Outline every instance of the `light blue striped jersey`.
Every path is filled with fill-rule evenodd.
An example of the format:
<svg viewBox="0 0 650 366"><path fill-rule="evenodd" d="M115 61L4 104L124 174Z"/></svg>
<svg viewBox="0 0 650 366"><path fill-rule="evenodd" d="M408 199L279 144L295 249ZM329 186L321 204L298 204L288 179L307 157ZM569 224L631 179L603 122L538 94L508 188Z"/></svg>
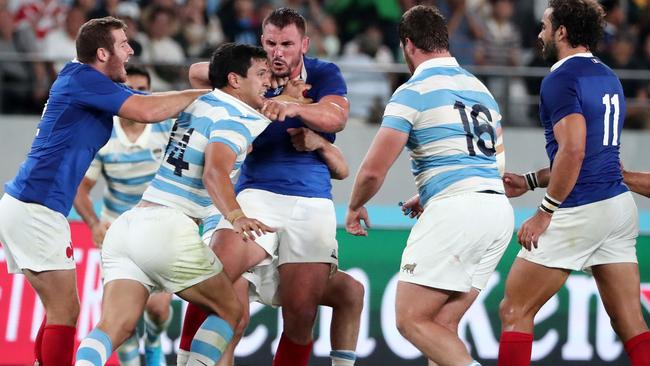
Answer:
<svg viewBox="0 0 650 366"><path fill-rule="evenodd" d="M146 124L144 130L135 142L131 142L122 128L117 115L113 121L113 129L110 139L97 153L85 175L89 179L97 181L102 175L106 182L106 187L103 197L102 220L112 222L121 214L137 204L146 188L157 172L166 146L173 123L171 119L155 124Z"/></svg>
<svg viewBox="0 0 650 366"><path fill-rule="evenodd" d="M500 171L504 163L501 130L501 117L497 103L486 87L473 75L459 66L453 57L431 59L419 65L409 80L395 91L384 111L382 127L394 129L409 134L407 145L411 159L411 169L423 204L434 198L443 198L467 192L488 190L504 192Z"/></svg>
<svg viewBox="0 0 650 366"><path fill-rule="evenodd" d="M155 177L143 195L144 200L179 209L190 217L203 219L218 213L202 181L204 168L205 150L209 143L224 143L238 155L231 177L236 173L245 158L254 139L272 122L240 100L215 88L215 90L200 97L183 111L174 125L162 164Z"/></svg>

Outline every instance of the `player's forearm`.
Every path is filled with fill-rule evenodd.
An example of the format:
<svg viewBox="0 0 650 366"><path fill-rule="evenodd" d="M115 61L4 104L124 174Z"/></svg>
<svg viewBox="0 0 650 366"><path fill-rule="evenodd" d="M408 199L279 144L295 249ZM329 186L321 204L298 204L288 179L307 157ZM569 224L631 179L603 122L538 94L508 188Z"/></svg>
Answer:
<svg viewBox="0 0 650 366"><path fill-rule="evenodd" d="M345 159L341 151L338 147L333 144L326 142L321 149L317 150L319 154L326 164L330 172L332 179L343 180L349 176L349 168Z"/></svg>
<svg viewBox="0 0 650 366"><path fill-rule="evenodd" d="M366 169L362 166L355 180L349 204L349 208L354 211L355 211L363 206L378 192L382 185L385 178L385 176L380 175Z"/></svg>
<svg viewBox="0 0 650 366"><path fill-rule="evenodd" d="M301 104L298 113L298 117L310 128L316 131L328 133L335 133L343 130L347 121L348 113L345 109L335 103L327 101L322 101L318 103L308 104Z"/></svg>
<svg viewBox="0 0 650 366"><path fill-rule="evenodd" d="M573 189L578 178L584 157L584 150L580 149L562 149L561 146L554 160L553 168L550 172L550 177L547 188L547 194L560 202L564 201Z"/></svg>
<svg viewBox="0 0 650 366"><path fill-rule="evenodd" d="M193 88L202 89L212 89L209 78L209 62L199 62L191 65L189 71L189 78L190 84Z"/></svg>
<svg viewBox="0 0 650 366"><path fill-rule="evenodd" d="M650 197L650 173L646 172L636 172L624 171L623 174L624 182L628 187L632 191L647 197Z"/></svg>
<svg viewBox="0 0 650 366"><path fill-rule="evenodd" d="M236 196L232 182L229 175L232 168L228 169L221 167L206 169L204 172L203 178L204 184L214 204L224 217L229 213L235 210L241 209L236 199Z"/></svg>
<svg viewBox="0 0 650 366"><path fill-rule="evenodd" d="M202 88L189 90L161 93L150 95L132 95L123 104L118 114L121 117L136 121L143 123L156 123L177 116L198 97L210 91Z"/></svg>
<svg viewBox="0 0 650 366"><path fill-rule="evenodd" d="M548 187L549 182L551 177L551 173L550 168L546 167L536 171L536 177L538 185L538 187L544 188Z"/></svg>
<svg viewBox="0 0 650 366"><path fill-rule="evenodd" d="M80 189L77 194L74 200L73 205L75 209L85 223L90 227L91 227L99 222L99 219L96 214L91 200L88 191L83 191Z"/></svg>

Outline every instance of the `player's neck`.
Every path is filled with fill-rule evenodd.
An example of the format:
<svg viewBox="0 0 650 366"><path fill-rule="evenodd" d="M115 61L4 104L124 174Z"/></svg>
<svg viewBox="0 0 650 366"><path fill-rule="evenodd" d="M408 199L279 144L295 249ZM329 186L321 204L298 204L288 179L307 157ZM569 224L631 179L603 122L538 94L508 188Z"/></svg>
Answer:
<svg viewBox="0 0 650 366"><path fill-rule="evenodd" d="M419 66L421 64L432 59L443 58L448 58L452 56L449 51L435 52L430 52L426 53L424 52L418 51L414 53L412 60L413 60L414 69L417 69Z"/></svg>
<svg viewBox="0 0 650 366"><path fill-rule="evenodd" d="M298 79L300 76L302 72L304 62L304 58L301 57L301 60L299 64L290 74L290 75L289 79L292 80Z"/></svg>
<svg viewBox="0 0 650 366"><path fill-rule="evenodd" d="M144 131L146 124L133 121L124 118L120 118L120 125L125 134L131 143L135 142L141 136Z"/></svg>
<svg viewBox="0 0 650 366"><path fill-rule="evenodd" d="M558 61L577 54L590 52L589 48L582 46L574 47L566 46L564 47L559 47L558 50Z"/></svg>

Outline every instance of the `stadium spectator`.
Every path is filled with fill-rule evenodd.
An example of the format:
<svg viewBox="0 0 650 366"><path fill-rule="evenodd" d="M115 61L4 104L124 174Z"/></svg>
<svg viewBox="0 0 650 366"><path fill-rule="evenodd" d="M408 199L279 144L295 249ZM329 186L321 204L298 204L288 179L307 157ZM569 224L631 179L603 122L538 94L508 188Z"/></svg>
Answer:
<svg viewBox="0 0 650 366"><path fill-rule="evenodd" d="M154 125L146 124L115 116L113 120L113 133L107 143L97 153L79 186L74 202L74 207L91 230L93 241L97 247L101 248L108 227L120 215L137 204L159 167L170 135L173 121L170 119ZM162 292L151 295L145 306L144 326L145 332L145 365L165 366L165 356L161 348L160 335L167 327L171 320L170 294ZM122 366L140 366L139 339L136 331L116 350ZM145 93L150 93L150 75L144 68L137 66L126 66L127 79L125 84L132 89ZM90 192L100 177L103 177L107 185L104 193L101 219L96 216L90 196Z"/></svg>
<svg viewBox="0 0 650 366"><path fill-rule="evenodd" d="M31 99L31 88L30 64L19 61L21 53L14 39L16 25L13 19L13 14L6 9L0 11L0 53L4 54L15 59L0 62L0 86L1 92L0 109L0 113L12 113L21 112L27 109Z"/></svg>
<svg viewBox="0 0 650 366"><path fill-rule="evenodd" d="M450 50L461 65L471 65L475 63L475 57L477 42L482 39L482 30L480 22L475 11L467 7L466 0L449 0L439 4L440 10L447 20L449 34Z"/></svg>
<svg viewBox="0 0 650 366"><path fill-rule="evenodd" d="M219 12L219 16L222 22L223 30L227 39L232 42L245 43L255 45L259 45L259 37L261 33L261 28L260 19L256 13L255 8L255 4L253 0L235 0L225 4Z"/></svg>
<svg viewBox="0 0 650 366"><path fill-rule="evenodd" d="M220 44L224 41L225 36L223 32L219 18L213 15L209 16L206 11L206 0L188 0L181 10L180 21L183 25L179 34L180 42L184 50L187 57L194 58L205 58Z"/></svg>
<svg viewBox="0 0 650 366"><path fill-rule="evenodd" d="M185 60L185 54L181 46L173 37L176 33L178 28L177 18L174 12L168 8L162 7L154 7L148 14L145 24L146 34L139 33L137 37L143 48L143 52L140 60L145 63L160 63L163 65L154 65L151 71L152 83L152 90L160 91L171 89L180 78L179 74L184 70L176 65L165 65L165 63L178 64L183 64Z"/></svg>
<svg viewBox="0 0 650 366"><path fill-rule="evenodd" d="M382 124L356 176L345 221L346 231L356 236L366 236L369 220L365 205L379 191L390 168L406 146L409 150L415 179L419 194L408 201L405 208L415 210L414 215L420 215L410 234L402 259L397 288L395 308L397 326L400 333L437 365L457 365L480 366L470 355L458 335L458 322L484 287L506 249L512 234L514 219L512 208L505 196L500 174L505 164L498 106L486 87L477 79L462 68L450 54L447 24L436 7L418 5L405 12L399 26L399 34L405 59L412 77L395 92L385 110ZM471 113L475 128L485 133L470 133L465 126Z"/></svg>
<svg viewBox="0 0 650 366"><path fill-rule="evenodd" d="M48 33L53 30L58 28L63 24L65 15L65 8L56 0L32 0L24 3L19 7L15 14L15 20L18 26L19 30L28 29L35 34L36 49Z"/></svg>
<svg viewBox="0 0 650 366"><path fill-rule="evenodd" d="M85 12L82 8L76 7L72 7L67 10L64 23L62 27L49 32L43 41L42 54L43 58L49 62L49 67L54 79L64 66L68 62L76 57L76 47L75 42L77 34L82 25L87 21Z"/></svg>
<svg viewBox="0 0 650 366"><path fill-rule="evenodd" d="M484 26L485 32L482 39L477 48L476 65L520 66L521 62L521 35L512 19L514 12L514 0L491 0L492 8L490 17L486 20Z"/></svg>
<svg viewBox="0 0 650 366"><path fill-rule="evenodd" d="M140 35L140 24L138 20L140 17L140 9L136 3L127 1L123 1L118 4L116 11L117 17L124 21L127 26L126 33L129 40L129 44L134 52L133 56L138 61L142 62L143 47L141 42L139 40L143 36Z"/></svg>
<svg viewBox="0 0 650 366"><path fill-rule="evenodd" d="M118 7L121 1L122 0L102 0L100 6L93 10L88 13L88 19L100 18L108 16L112 16L117 17L118 15Z"/></svg>
<svg viewBox="0 0 650 366"><path fill-rule="evenodd" d="M522 247L509 272L500 311L502 326L498 366L521 366L530 365L535 315L542 307L563 285L571 272L584 270L592 273L613 328L623 342L625 350L633 366L650 365L650 333L643 317L640 303L639 274L636 252L636 240L639 230L638 212L633 198L623 181L619 157L621 133L626 110L624 94L617 76L589 51L595 49L603 31L603 10L595 0L551 0L542 20L542 28L539 35L545 59L554 64L542 83L540 99L540 117L545 130L547 154L552 167L521 175L506 173L504 180L507 195L513 198L537 187L547 187L546 194L535 214L522 225L517 234L518 240Z"/></svg>

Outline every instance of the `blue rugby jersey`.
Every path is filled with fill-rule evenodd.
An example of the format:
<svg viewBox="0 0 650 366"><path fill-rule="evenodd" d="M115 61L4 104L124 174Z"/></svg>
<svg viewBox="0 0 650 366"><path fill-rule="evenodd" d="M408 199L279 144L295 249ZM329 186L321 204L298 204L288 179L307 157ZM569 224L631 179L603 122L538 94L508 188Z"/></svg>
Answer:
<svg viewBox="0 0 650 366"><path fill-rule="evenodd" d="M587 130L585 155L577 182L569 195L560 207L574 207L610 198L629 190L623 183L619 159L620 139L626 109L625 98L620 81L613 71L590 53L582 53L565 58L557 62L542 82L540 96L540 118L545 130L546 150L552 166L558 147L552 128L563 118L574 113L584 115Z"/></svg>
<svg viewBox="0 0 650 366"><path fill-rule="evenodd" d="M108 141L113 126L112 119L119 111L122 105L134 92L126 86L116 83L92 67L72 60L64 66L51 88L49 98L46 104L30 151L20 167L16 177L5 185L5 191L13 197L23 202L40 204L67 216L71 208L79 184L98 150Z"/></svg>
<svg viewBox="0 0 650 366"><path fill-rule="evenodd" d="M253 142L253 151L247 157L242 167L240 176L236 188L237 192L250 188L264 190L280 194L306 197L331 198L331 177L328 167L316 152L299 152L294 148L289 134L285 131L289 128L305 127L304 123L298 118L288 118L283 122L274 122ZM302 78L313 87L308 92L306 96L316 102L328 95L334 95L345 96L347 92L345 82L339 69L335 64L313 58L305 57ZM268 92L266 96L270 98L279 95L283 90L279 88ZM330 142L334 142L335 134L320 133Z"/></svg>
<svg viewBox="0 0 650 366"><path fill-rule="evenodd" d="M205 159L204 152L208 144L218 142L229 146L237 155L231 178L241 165L253 140L272 122L240 100L215 88L211 93L202 96L184 110L175 122L163 161L156 175L142 196L144 200L179 209L191 217L202 219L219 214L214 205L202 181Z"/></svg>
<svg viewBox="0 0 650 366"><path fill-rule="evenodd" d="M385 109L381 128L390 128L409 134L407 146L411 160L411 167L423 206L432 199L447 197L463 193L488 190L503 193L504 189L497 161L497 150L501 151L502 140L501 131L501 117L497 103L486 87L474 76L459 66L453 57L431 59L419 65L410 79L396 90Z"/></svg>
<svg viewBox="0 0 650 366"><path fill-rule="evenodd" d="M115 116L113 123L113 131L110 139L98 152L86 173L86 177L96 181L102 175L106 181L106 187L103 197L102 220L112 222L121 214L131 208L140 201L143 193L158 170L168 141L173 123L171 119L155 124L146 124L142 133L135 142L131 142L126 135L120 124L119 117Z"/></svg>

